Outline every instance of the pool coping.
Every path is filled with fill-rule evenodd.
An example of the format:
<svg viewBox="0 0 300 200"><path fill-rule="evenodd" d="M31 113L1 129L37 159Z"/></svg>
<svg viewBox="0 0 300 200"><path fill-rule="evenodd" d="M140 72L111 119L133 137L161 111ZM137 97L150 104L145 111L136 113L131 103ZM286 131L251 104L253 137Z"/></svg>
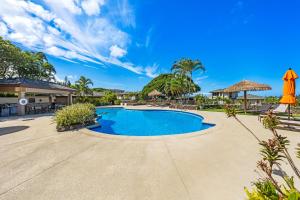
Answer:
<svg viewBox="0 0 300 200"><path fill-rule="evenodd" d="M215 125L214 126L204 130L187 133L177 134L164 135L156 136L135 136L121 135L117 135L109 134L101 132L96 132L86 128L81 129L80 132L88 136L96 137L100 138L118 140L153 140L174 139L180 139L196 137L208 134L214 131L221 129L223 126L223 124L216 123L209 120L207 122L207 118L200 113L196 110L186 110L174 109L163 107L143 107L143 108L131 106L100 106L96 108L105 108L114 107L114 108L118 107L126 109L137 110L160 110L184 112L193 114L198 115L203 118L203 123L211 124Z"/></svg>

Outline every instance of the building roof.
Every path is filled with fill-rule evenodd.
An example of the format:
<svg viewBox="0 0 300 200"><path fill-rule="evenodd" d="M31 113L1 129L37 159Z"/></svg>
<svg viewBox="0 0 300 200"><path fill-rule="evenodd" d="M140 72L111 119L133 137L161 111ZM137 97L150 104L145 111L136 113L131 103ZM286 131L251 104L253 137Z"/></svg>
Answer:
<svg viewBox="0 0 300 200"><path fill-rule="evenodd" d="M216 90L210 91L210 93L230 93L225 91L226 90L226 88L225 89L216 89ZM230 92L231 93L231 92Z"/></svg>
<svg viewBox="0 0 300 200"><path fill-rule="evenodd" d="M224 90L226 92L231 92L248 91L255 91L270 90L272 89L269 85L265 84L258 83L246 80L244 80L229 87Z"/></svg>
<svg viewBox="0 0 300 200"><path fill-rule="evenodd" d="M147 96L161 96L162 94L162 93L158 91L156 89L151 92L147 94L149 95Z"/></svg>
<svg viewBox="0 0 300 200"><path fill-rule="evenodd" d="M209 92L211 93L219 93L224 92L224 89L217 89L215 90Z"/></svg>
<svg viewBox="0 0 300 200"><path fill-rule="evenodd" d="M247 99L250 100L263 100L266 98L264 97L250 94L247 94ZM244 98L244 96L238 96L237 99L239 100L243 100Z"/></svg>
<svg viewBox="0 0 300 200"><path fill-rule="evenodd" d="M76 90L56 83L52 82L37 80L28 79L22 78L10 78L8 79L0 79L0 86L9 86L20 87L35 88L42 89L55 90L59 90L72 92Z"/></svg>
<svg viewBox="0 0 300 200"><path fill-rule="evenodd" d="M117 94L122 93L126 92L124 91L126 90L116 89L108 89L111 91Z"/></svg>

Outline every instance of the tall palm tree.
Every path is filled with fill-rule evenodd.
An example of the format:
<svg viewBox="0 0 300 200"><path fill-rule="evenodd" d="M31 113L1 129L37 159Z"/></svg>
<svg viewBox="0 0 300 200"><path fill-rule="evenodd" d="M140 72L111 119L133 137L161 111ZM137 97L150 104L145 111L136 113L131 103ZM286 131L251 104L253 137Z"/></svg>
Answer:
<svg viewBox="0 0 300 200"><path fill-rule="evenodd" d="M205 67L204 66L200 60L195 60L182 58L181 60L175 62L172 67L172 71L176 74L178 74L182 76L188 77L190 78L188 86L188 94L192 93L191 92L192 81L193 77L193 72L200 71L198 70L205 71Z"/></svg>
<svg viewBox="0 0 300 200"><path fill-rule="evenodd" d="M78 81L75 82L77 91L81 96L84 96L91 93L92 92L90 88L89 89L89 85L93 85L93 84L92 80L83 76L81 76Z"/></svg>

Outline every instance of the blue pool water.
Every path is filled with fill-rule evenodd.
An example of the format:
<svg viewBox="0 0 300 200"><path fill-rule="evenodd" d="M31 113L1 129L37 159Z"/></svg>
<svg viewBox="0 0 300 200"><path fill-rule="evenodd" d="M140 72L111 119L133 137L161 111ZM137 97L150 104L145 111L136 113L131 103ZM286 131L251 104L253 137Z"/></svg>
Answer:
<svg viewBox="0 0 300 200"><path fill-rule="evenodd" d="M101 126L96 128L92 128L91 130L104 133L118 135L141 136L150 136L165 135L180 134L192 132L206 129L211 127L214 125L201 122L204 119L199 115L183 112L176 111L154 110L132 110L121 108L99 108L96 110L97 114L101 116L98 120Z"/></svg>

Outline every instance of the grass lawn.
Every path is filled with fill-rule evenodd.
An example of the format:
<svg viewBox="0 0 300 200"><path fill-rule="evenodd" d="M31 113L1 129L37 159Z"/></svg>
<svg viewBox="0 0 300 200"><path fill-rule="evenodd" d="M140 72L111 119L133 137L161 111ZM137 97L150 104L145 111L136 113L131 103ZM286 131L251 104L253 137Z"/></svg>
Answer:
<svg viewBox="0 0 300 200"><path fill-rule="evenodd" d="M210 108L206 109L199 110L201 111L205 111L216 112L225 112L225 109L223 108ZM255 112L248 113L244 113L244 111L242 110L237 110L237 114L240 115L257 115L260 113L253 113Z"/></svg>
<svg viewBox="0 0 300 200"><path fill-rule="evenodd" d="M210 108L206 109L201 109L201 111L205 111L218 112L225 112L225 109L223 108Z"/></svg>

